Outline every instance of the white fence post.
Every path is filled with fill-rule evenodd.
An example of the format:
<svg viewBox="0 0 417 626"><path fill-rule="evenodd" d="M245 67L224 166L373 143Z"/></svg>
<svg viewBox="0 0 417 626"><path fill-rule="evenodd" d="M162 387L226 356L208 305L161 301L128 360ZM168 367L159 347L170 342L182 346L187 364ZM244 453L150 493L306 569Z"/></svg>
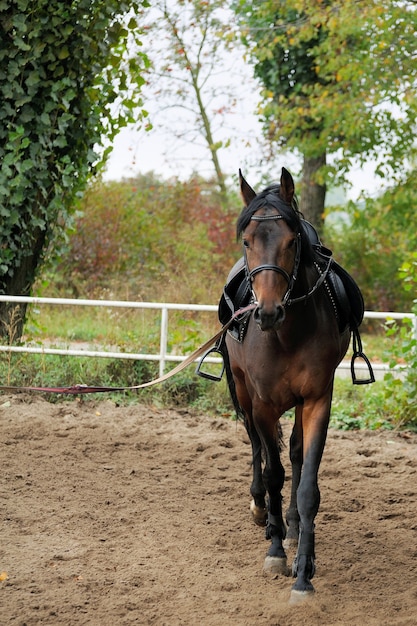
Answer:
<svg viewBox="0 0 417 626"><path fill-rule="evenodd" d="M417 341L417 315L414 314L412 319L413 339Z"/></svg>
<svg viewBox="0 0 417 626"><path fill-rule="evenodd" d="M168 310L166 306L161 309L161 320L160 343L160 348L159 371L159 377L163 376L165 368L165 361L167 349L168 327Z"/></svg>

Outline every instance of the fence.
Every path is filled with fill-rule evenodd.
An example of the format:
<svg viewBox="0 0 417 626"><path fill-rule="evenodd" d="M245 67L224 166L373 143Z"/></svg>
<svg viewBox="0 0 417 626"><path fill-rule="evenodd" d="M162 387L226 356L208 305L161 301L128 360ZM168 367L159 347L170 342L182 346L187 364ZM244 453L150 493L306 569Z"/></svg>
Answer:
<svg viewBox="0 0 417 626"><path fill-rule="evenodd" d="M43 304L116 308L153 309L160 312L160 332L159 353L155 354L86 350L66 348L60 348L0 345L0 352L13 352L47 354L107 358L114 358L138 360L159 361L159 374L163 375L167 362L181 362L187 357L183 355L174 355L167 352L169 316L169 310L184 311L207 311L217 313L217 305L206 305L144 302L55 298L44 298L0 295L0 302L6 302L25 303L39 305ZM413 334L417 339L417 316L411 313L389 312L379 312L365 311L364 319L411 319L413 326ZM388 365L381 363L372 363L376 376L380 376L389 369ZM339 376L350 371L350 362L344 361L338 367ZM221 362L219 358L212 357L206 360L215 363ZM207 339L203 337L201 343Z"/></svg>

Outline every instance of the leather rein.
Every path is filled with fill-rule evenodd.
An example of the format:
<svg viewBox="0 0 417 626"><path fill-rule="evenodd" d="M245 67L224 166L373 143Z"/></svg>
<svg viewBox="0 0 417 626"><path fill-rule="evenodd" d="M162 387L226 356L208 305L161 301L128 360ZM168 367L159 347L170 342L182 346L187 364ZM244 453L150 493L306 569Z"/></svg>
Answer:
<svg viewBox="0 0 417 626"><path fill-rule="evenodd" d="M282 299L282 305L285 307L304 301L311 297L316 290L324 283L329 272L333 259L330 257L326 267L322 273L319 272L319 276L315 284L309 290L306 294L295 298L289 298L294 287L297 278L301 255L301 234L299 231L295 241L296 251L293 270L290 276L286 270L280 266L273 264L262 264L249 271L245 247L244 250L244 256L247 278L251 284L255 275L264 270L270 271L274 271L282 275L287 280L287 289ZM285 218L280 214L275 214L271 215L253 215L250 220L261 222L268 220L279 220ZM256 295L252 289L254 301L256 305Z"/></svg>

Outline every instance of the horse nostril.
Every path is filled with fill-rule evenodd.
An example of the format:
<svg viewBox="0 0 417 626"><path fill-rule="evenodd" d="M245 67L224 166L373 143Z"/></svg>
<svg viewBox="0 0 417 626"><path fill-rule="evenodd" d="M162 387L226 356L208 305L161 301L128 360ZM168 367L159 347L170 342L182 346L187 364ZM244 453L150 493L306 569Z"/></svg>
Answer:
<svg viewBox="0 0 417 626"><path fill-rule="evenodd" d="M256 308L254 312L254 317L255 321L259 324L261 321L261 310L259 306Z"/></svg>
<svg viewBox="0 0 417 626"><path fill-rule="evenodd" d="M276 324L277 323L281 323L284 321L285 317L285 310L284 306L280 305L277 308Z"/></svg>

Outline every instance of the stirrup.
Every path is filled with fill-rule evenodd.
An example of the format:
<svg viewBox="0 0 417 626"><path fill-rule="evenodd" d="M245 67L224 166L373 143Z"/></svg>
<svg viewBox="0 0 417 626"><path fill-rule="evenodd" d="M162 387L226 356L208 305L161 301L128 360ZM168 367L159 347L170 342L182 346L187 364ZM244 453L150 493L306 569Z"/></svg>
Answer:
<svg viewBox="0 0 417 626"><path fill-rule="evenodd" d="M368 358L364 353L362 348L362 344L358 328L353 328L353 354L351 360L351 368L352 384L369 384L375 382L375 378L372 366ZM355 370L355 361L358 359L362 359L366 367L364 368L358 368L358 377ZM368 370L368 377L363 377L363 369Z"/></svg>
<svg viewBox="0 0 417 626"><path fill-rule="evenodd" d="M196 368L195 373L201 377L216 382L221 382L225 369L225 365L222 352L217 345L208 349L204 354L198 364ZM208 372L205 372L201 370L204 361L211 353L218 354L221 356L223 360L222 369L220 375L215 375Z"/></svg>

